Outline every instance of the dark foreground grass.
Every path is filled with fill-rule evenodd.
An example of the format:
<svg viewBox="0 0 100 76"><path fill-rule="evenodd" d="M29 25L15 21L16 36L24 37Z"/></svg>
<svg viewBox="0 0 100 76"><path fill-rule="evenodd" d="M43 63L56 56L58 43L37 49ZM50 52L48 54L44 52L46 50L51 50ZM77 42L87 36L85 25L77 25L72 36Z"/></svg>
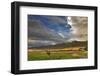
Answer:
<svg viewBox="0 0 100 76"><path fill-rule="evenodd" d="M47 51L36 51L32 50L34 51L28 51L28 61L39 60L52 60L65 59L74 59L87 58L88 56L87 55L87 51L83 50L85 51L59 51L61 50L57 51L53 51L49 52L49 55Z"/></svg>

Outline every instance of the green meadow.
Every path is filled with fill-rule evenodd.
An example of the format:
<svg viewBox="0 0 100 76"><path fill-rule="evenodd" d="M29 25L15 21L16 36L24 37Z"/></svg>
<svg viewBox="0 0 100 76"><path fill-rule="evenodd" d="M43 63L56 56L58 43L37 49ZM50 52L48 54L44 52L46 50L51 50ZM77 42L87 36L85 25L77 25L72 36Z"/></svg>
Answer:
<svg viewBox="0 0 100 76"><path fill-rule="evenodd" d="M59 49L59 50L56 51L52 49L52 51L48 51L39 49L40 50L35 50L31 49L31 52L29 49L28 54L28 61L39 60L52 60L65 59L76 59L87 58L88 57L88 53L87 52L89 51L83 50L82 51L76 50L78 51L70 50L69 51L65 50L63 51ZM51 50L51 49L50 48L50 50Z"/></svg>

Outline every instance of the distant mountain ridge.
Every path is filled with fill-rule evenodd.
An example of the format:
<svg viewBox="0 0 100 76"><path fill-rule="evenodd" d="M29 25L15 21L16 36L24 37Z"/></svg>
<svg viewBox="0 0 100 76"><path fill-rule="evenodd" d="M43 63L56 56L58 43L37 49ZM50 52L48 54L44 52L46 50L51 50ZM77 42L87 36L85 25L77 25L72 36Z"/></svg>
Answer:
<svg viewBox="0 0 100 76"><path fill-rule="evenodd" d="M30 48L42 49L46 48L50 49L54 48L53 49L57 48L61 48L74 47L87 47L88 43L88 41L74 41L70 42L64 43L53 45L44 46L38 47L32 47Z"/></svg>

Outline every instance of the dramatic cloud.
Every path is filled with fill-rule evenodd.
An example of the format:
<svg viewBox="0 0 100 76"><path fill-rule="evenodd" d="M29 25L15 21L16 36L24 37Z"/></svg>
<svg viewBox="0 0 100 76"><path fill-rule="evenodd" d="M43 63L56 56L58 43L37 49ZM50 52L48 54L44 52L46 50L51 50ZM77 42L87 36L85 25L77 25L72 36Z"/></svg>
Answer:
<svg viewBox="0 0 100 76"><path fill-rule="evenodd" d="M80 17L72 16L71 19L73 32L73 38L72 39L80 40L85 41L87 40L88 28L88 17Z"/></svg>
<svg viewBox="0 0 100 76"><path fill-rule="evenodd" d="M36 47L50 45L54 45L58 43L62 43L75 40L87 40L87 17L74 17L58 16L52 16L36 15L28 15L28 44L30 48L31 46Z"/></svg>

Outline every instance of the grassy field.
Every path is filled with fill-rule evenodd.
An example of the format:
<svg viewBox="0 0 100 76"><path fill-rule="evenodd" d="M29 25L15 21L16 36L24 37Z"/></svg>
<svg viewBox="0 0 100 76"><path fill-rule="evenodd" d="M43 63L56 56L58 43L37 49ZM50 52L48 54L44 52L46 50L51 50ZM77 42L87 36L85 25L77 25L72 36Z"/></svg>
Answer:
<svg viewBox="0 0 100 76"><path fill-rule="evenodd" d="M56 51L52 49L49 49L53 51L50 51L45 50L41 49L43 50L39 49L29 49L28 52L28 61L39 60L51 60L64 59L74 59L87 58L88 57L88 53L87 52L89 51L83 50L82 51L76 50L66 50L62 51L61 49L57 49Z"/></svg>

